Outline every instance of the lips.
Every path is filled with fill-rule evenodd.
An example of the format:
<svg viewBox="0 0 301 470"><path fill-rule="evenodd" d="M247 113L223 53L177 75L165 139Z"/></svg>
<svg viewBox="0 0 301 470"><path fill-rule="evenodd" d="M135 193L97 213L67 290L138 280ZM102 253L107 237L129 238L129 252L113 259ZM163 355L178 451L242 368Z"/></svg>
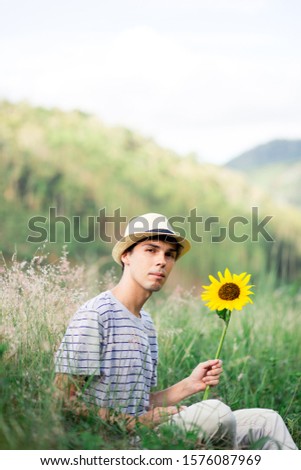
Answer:
<svg viewBox="0 0 301 470"><path fill-rule="evenodd" d="M163 278L161 279L165 278L165 274L164 274L160 272L153 272L149 273L149 274L158 278Z"/></svg>

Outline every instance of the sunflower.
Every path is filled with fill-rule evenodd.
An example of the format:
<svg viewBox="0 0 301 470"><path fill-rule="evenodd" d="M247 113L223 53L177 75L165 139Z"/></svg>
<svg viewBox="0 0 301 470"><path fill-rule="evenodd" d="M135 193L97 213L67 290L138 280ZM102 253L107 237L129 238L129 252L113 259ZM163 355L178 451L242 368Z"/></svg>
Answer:
<svg viewBox="0 0 301 470"><path fill-rule="evenodd" d="M248 303L254 303L249 296L254 293L249 290L254 285L248 285L251 275L244 272L238 275L236 274L231 274L228 268L226 268L224 274L218 271L219 280L209 274L209 278L212 283L208 286L202 286L206 291L201 296L206 305L212 310L221 310L226 309L230 311L234 309L241 310L244 305Z"/></svg>

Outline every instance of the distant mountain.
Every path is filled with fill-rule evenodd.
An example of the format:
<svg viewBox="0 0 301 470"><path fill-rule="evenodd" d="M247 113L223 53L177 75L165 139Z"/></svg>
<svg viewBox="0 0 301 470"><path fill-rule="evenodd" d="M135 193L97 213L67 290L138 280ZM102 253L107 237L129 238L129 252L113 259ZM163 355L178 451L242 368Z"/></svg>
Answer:
<svg viewBox="0 0 301 470"><path fill-rule="evenodd" d="M268 165L281 164L286 164L301 161L301 140L274 140L265 144L257 146L251 150L247 151L228 162L225 166L229 168L245 171Z"/></svg>
<svg viewBox="0 0 301 470"><path fill-rule="evenodd" d="M230 169L243 172L252 184L254 184L265 190L276 202L292 204L301 207L301 140L274 140L270 142L256 147L242 154L228 162L225 166Z"/></svg>

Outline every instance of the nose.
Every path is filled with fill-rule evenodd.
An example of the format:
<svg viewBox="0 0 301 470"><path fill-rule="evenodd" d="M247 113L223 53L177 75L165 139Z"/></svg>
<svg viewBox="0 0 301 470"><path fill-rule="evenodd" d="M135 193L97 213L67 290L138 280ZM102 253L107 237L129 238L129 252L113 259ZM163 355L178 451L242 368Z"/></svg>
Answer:
<svg viewBox="0 0 301 470"><path fill-rule="evenodd" d="M159 251L157 255L156 264L156 265L164 267L166 264L166 260L165 253L160 251Z"/></svg>

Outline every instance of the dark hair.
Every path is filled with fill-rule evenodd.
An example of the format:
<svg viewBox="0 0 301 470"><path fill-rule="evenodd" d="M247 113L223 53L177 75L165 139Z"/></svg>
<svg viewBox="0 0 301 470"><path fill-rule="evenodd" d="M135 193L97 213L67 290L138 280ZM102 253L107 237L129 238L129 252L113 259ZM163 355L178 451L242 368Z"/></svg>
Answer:
<svg viewBox="0 0 301 470"><path fill-rule="evenodd" d="M162 241L168 243L177 245L176 246L176 259L177 259L179 255L182 248L183 248L181 244L173 237L168 235L154 235L147 237L143 238L135 243L125 250L122 254L130 253L138 244L143 242L147 240ZM122 268L122 272L124 269L124 264L121 259Z"/></svg>

